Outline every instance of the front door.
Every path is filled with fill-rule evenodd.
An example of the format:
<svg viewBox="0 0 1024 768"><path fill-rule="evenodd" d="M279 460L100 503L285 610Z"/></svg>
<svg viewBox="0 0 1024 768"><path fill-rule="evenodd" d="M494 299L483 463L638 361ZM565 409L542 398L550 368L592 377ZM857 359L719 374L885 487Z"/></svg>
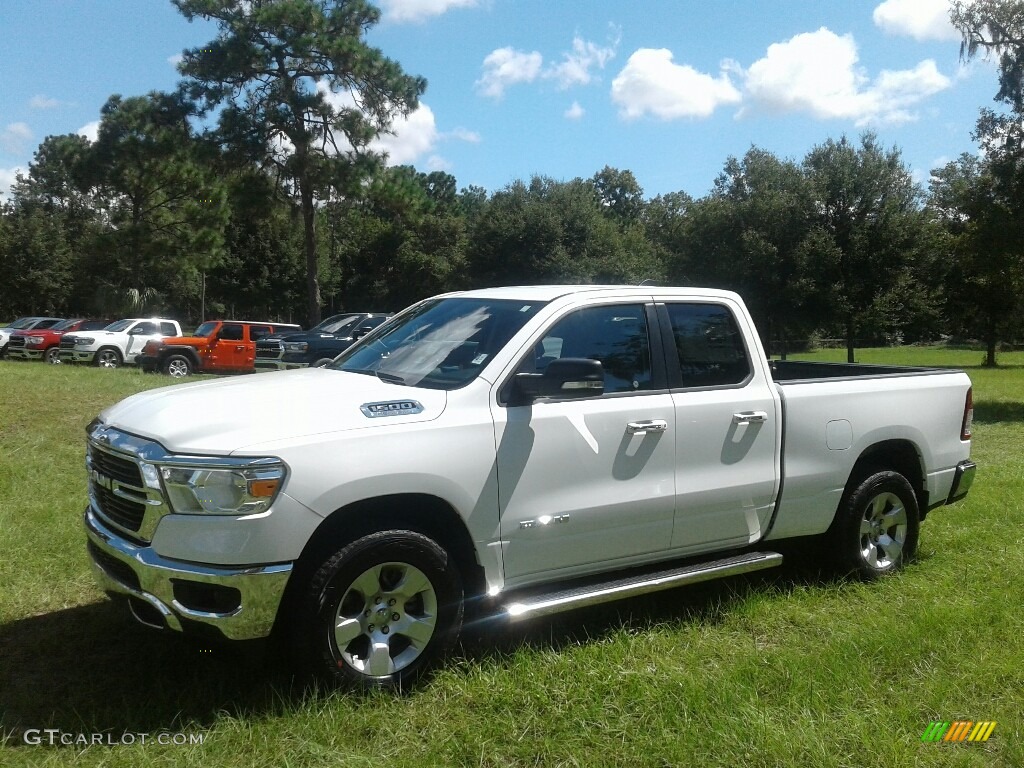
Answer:
<svg viewBox="0 0 1024 768"><path fill-rule="evenodd" d="M238 323L224 323L218 332L217 337L212 346L212 350L205 367L210 372L227 372L245 369L246 349L253 343L246 340L245 326Z"/></svg>
<svg viewBox="0 0 1024 768"><path fill-rule="evenodd" d="M654 384L663 371L653 372L647 310L642 303L590 307L571 311L548 329L518 371L539 372L553 359L564 357L600 359L606 376L603 396L568 400L540 399L527 406L493 406L497 446L497 465L505 577L510 585L529 581L533 574L563 572L569 575L608 567L609 562L645 559L670 545L674 504L674 408L671 395Z"/></svg>

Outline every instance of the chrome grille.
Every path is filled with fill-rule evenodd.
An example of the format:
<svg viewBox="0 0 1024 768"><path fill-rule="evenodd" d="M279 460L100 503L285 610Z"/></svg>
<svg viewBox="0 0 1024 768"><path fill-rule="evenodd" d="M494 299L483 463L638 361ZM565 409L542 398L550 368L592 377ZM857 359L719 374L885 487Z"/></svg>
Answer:
<svg viewBox="0 0 1024 768"><path fill-rule="evenodd" d="M92 469L117 481L138 488L143 488L143 481L138 464L134 460L100 450L93 446L89 446L89 455Z"/></svg>
<svg viewBox="0 0 1024 768"><path fill-rule="evenodd" d="M9 341L8 345L10 350L23 349L26 345L27 338L23 336L12 336Z"/></svg>
<svg viewBox="0 0 1024 768"><path fill-rule="evenodd" d="M272 359L276 359L281 356L282 348L280 344L276 343L272 345L265 345L257 344L256 351L256 358Z"/></svg>
<svg viewBox="0 0 1024 768"><path fill-rule="evenodd" d="M59 345L59 349L72 350L75 348L75 338L64 335L61 339Z"/></svg>
<svg viewBox="0 0 1024 768"><path fill-rule="evenodd" d="M138 532L145 516L146 506L144 502L134 502L100 485L93 483L93 492L101 514L123 529L133 532Z"/></svg>

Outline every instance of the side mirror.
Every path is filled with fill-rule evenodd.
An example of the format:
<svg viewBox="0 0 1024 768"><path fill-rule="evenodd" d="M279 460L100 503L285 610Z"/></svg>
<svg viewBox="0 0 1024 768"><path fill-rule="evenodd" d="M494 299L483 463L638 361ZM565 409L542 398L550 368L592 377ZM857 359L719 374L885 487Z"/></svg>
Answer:
<svg viewBox="0 0 1024 768"><path fill-rule="evenodd" d="M583 358L561 358L550 362L543 373L518 373L515 378L517 388L520 394L531 400L540 397L562 399L570 399L599 396L604 392L604 379L603 366L599 361Z"/></svg>

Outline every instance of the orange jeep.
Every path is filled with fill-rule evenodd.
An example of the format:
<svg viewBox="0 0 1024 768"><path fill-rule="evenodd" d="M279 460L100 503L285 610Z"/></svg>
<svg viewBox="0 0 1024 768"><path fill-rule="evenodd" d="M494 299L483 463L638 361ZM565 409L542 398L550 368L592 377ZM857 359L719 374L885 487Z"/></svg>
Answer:
<svg viewBox="0 0 1024 768"><path fill-rule="evenodd" d="M197 328L193 336L166 338L148 342L136 361L145 371L150 372L158 370L174 377L184 377L194 372L213 373L232 373L251 372L255 370L255 343L258 339L277 333L301 330L296 324L224 320L206 321Z"/></svg>

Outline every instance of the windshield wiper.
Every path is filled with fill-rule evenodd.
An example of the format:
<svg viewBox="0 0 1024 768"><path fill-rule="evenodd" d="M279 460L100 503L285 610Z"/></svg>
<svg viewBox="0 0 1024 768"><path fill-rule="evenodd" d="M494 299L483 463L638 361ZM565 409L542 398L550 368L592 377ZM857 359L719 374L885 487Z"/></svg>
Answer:
<svg viewBox="0 0 1024 768"><path fill-rule="evenodd" d="M391 383L403 385L406 383L403 377L393 374L376 370L374 372L378 379L387 383Z"/></svg>

